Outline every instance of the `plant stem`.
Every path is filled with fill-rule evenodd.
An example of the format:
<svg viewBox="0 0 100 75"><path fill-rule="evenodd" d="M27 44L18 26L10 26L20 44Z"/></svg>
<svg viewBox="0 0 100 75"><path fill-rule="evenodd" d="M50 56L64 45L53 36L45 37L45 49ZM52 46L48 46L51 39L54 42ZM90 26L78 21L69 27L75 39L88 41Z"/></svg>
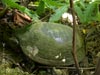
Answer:
<svg viewBox="0 0 100 75"><path fill-rule="evenodd" d="M73 42L72 40L73 48L72 53L75 64L78 75L82 75L81 74L79 67L77 56L76 51L76 22L75 18L74 5L73 7L74 3L73 5L73 0L70 0L70 7L73 19Z"/></svg>
<svg viewBox="0 0 100 75"><path fill-rule="evenodd" d="M98 60L97 68L96 66L95 74L93 75L100 75L100 57Z"/></svg>

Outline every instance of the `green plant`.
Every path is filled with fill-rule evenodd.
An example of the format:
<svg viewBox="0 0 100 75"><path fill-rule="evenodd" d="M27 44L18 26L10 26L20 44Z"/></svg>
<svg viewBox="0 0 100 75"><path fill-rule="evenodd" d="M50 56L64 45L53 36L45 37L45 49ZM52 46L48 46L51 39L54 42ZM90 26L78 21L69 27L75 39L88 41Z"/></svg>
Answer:
<svg viewBox="0 0 100 75"><path fill-rule="evenodd" d="M34 11L30 10L27 8L16 3L15 2L14 0L2 0L2 2L5 6L6 4L6 7L19 9L20 11L26 14L32 18L32 19L37 20L38 18L38 16Z"/></svg>
<svg viewBox="0 0 100 75"><path fill-rule="evenodd" d="M100 16L99 7L100 1L96 1L87 3L82 1L77 1L75 4L75 10L79 19L82 24L86 24L96 21L100 21Z"/></svg>

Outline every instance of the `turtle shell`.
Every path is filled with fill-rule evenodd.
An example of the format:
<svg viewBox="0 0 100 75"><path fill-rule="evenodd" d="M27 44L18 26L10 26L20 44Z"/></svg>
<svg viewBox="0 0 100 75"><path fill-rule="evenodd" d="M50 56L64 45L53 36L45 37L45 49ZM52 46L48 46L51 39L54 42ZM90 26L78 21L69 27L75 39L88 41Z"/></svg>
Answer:
<svg viewBox="0 0 100 75"><path fill-rule="evenodd" d="M21 47L24 53L28 56L33 60L37 62L42 64L49 65L57 66L62 65L60 66L70 65L74 64L72 53L72 41L73 31L72 33L73 29L70 27L65 25L54 23L43 22L39 22L34 24L33 24L25 27L21 29L19 29L16 31L16 35L19 41ZM77 32L76 35L76 45L78 61L81 61L84 57L85 54L84 51L82 38Z"/></svg>

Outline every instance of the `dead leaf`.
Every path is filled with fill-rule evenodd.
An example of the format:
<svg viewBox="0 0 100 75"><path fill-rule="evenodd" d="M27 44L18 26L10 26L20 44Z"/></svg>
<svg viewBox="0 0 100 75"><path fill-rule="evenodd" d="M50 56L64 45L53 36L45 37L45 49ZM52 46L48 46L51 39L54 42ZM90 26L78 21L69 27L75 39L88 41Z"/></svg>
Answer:
<svg viewBox="0 0 100 75"><path fill-rule="evenodd" d="M16 10L14 12L14 23L18 25L19 26L23 26L31 22L32 22L31 18L25 14L23 14L19 12Z"/></svg>

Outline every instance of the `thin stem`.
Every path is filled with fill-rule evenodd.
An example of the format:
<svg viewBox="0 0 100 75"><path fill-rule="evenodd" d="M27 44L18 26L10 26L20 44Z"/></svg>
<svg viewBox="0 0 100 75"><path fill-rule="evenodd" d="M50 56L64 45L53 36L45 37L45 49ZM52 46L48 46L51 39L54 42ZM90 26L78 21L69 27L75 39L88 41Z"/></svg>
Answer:
<svg viewBox="0 0 100 75"><path fill-rule="evenodd" d="M98 60L97 68L96 66L95 74L93 75L100 75L100 57Z"/></svg>
<svg viewBox="0 0 100 75"><path fill-rule="evenodd" d="M82 75L81 74L79 67L77 56L76 51L76 22L75 18L74 5L73 7L74 3L73 5L73 0L70 0L70 7L73 19L73 42L72 40L73 48L72 53L74 60L76 68L78 75Z"/></svg>
<svg viewBox="0 0 100 75"><path fill-rule="evenodd" d="M67 66L64 67L60 66L55 68L60 69L71 69L75 70L77 68L75 67L65 67ZM83 70L91 70L97 68L95 67L81 67L78 69ZM38 66L38 68L52 68L54 66Z"/></svg>

